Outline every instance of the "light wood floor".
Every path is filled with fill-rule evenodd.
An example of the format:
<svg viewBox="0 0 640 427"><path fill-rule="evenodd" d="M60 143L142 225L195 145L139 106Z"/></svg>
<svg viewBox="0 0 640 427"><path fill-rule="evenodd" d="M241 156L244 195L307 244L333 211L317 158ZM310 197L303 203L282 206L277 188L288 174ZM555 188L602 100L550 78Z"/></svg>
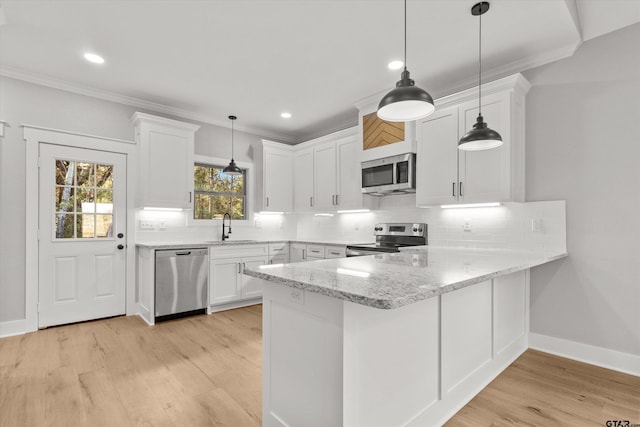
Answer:
<svg viewBox="0 0 640 427"><path fill-rule="evenodd" d="M122 317L53 328L22 336L0 339L0 426L240 426L260 426L261 410L261 305L246 308L167 322L150 328L137 317ZM629 420L631 424L640 422L640 378L626 375L530 350L524 354L447 423L447 427L470 426L603 426L608 419Z"/></svg>

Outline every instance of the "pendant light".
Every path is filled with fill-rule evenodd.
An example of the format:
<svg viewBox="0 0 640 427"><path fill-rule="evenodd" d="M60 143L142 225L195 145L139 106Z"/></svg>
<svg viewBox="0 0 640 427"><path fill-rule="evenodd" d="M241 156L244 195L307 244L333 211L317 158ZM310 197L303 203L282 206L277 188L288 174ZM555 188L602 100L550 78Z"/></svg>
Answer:
<svg viewBox="0 0 640 427"><path fill-rule="evenodd" d="M377 115L380 119L391 122L412 121L423 118L431 114L435 111L434 103L431 95L424 90L416 86L414 80L410 79L410 74L406 67L407 33L407 22L406 0L404 0L404 69L401 74L401 79L396 83L396 87L389 92L383 97L378 106Z"/></svg>
<svg viewBox="0 0 640 427"><path fill-rule="evenodd" d="M458 149L466 151L475 151L491 149L501 146L503 143L502 138L499 133L489 128L485 122L481 113L481 77L482 69L481 62L482 32L482 20L481 16L488 11L490 6L489 2L479 2L470 9L473 16L479 16L479 60L478 89L479 93L478 97L479 113L477 120L472 129L461 138L458 143Z"/></svg>
<svg viewBox="0 0 640 427"><path fill-rule="evenodd" d="M231 120L231 131L232 153L231 160L228 166L223 169L223 173L231 175L242 175L242 171L236 164L233 157L234 151L234 127L233 123L238 117L231 115L227 117Z"/></svg>

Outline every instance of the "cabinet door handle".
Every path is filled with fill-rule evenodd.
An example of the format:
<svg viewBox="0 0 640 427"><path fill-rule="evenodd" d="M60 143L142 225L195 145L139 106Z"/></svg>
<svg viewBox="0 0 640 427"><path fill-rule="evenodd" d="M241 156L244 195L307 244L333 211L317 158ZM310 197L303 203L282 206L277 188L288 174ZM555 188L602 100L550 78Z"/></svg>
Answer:
<svg viewBox="0 0 640 427"><path fill-rule="evenodd" d="M246 267L244 261L242 264L242 271L243 273Z"/></svg>
<svg viewBox="0 0 640 427"><path fill-rule="evenodd" d="M304 248L302 251L302 259L306 259L306 251Z"/></svg>
<svg viewBox="0 0 640 427"><path fill-rule="evenodd" d="M463 184L461 181L459 184L459 194L462 198L463 196Z"/></svg>
<svg viewBox="0 0 640 427"><path fill-rule="evenodd" d="M330 254L333 255L340 255L340 252L338 252L330 251Z"/></svg>
<svg viewBox="0 0 640 427"><path fill-rule="evenodd" d="M269 197L266 197L266 207L269 207Z"/></svg>
<svg viewBox="0 0 640 427"><path fill-rule="evenodd" d="M238 265L238 274L242 273L241 272L241 263L237 263Z"/></svg>
<svg viewBox="0 0 640 427"><path fill-rule="evenodd" d="M456 195L456 191L455 193L456 188L456 184L454 181L452 184L452 196L455 197Z"/></svg>
<svg viewBox="0 0 640 427"><path fill-rule="evenodd" d="M310 199L310 207L313 207L313 197L308 198Z"/></svg>
<svg viewBox="0 0 640 427"><path fill-rule="evenodd" d="M192 192L189 192L189 203L193 202L192 201Z"/></svg>
<svg viewBox="0 0 640 427"><path fill-rule="evenodd" d="M338 205L339 205L339 195L335 195L335 204Z"/></svg>

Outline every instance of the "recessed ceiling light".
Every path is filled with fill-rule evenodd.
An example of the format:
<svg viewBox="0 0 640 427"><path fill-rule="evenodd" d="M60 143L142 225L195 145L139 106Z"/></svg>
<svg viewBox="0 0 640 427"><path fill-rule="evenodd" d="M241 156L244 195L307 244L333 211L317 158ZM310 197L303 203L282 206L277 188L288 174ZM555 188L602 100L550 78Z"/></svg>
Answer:
<svg viewBox="0 0 640 427"><path fill-rule="evenodd" d="M292 117L291 113L287 112L282 112L280 116L287 119Z"/></svg>
<svg viewBox="0 0 640 427"><path fill-rule="evenodd" d="M404 64L403 61L397 60L393 60L395 61L391 61L388 65L388 68L391 70L397 70L402 68Z"/></svg>
<svg viewBox="0 0 640 427"><path fill-rule="evenodd" d="M85 52L84 57L87 61L97 64L102 64L105 62L104 58L99 55L92 53L86 53Z"/></svg>

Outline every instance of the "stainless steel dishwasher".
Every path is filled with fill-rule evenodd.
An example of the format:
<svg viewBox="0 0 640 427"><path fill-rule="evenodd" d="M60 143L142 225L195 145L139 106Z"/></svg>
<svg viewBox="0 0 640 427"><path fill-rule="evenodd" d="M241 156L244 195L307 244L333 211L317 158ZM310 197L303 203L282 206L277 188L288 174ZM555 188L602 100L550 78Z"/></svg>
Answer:
<svg viewBox="0 0 640 427"><path fill-rule="evenodd" d="M155 261L155 321L167 320L188 315L205 313L208 301L208 250L204 248L191 248L176 250L156 250Z"/></svg>

